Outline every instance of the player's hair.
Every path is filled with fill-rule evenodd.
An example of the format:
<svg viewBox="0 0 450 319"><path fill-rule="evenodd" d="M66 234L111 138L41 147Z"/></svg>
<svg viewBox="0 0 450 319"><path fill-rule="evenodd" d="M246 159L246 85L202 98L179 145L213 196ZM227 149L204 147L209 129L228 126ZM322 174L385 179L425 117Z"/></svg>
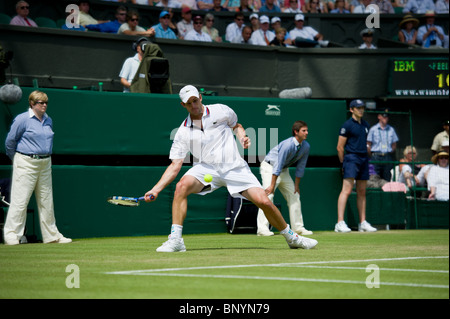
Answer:
<svg viewBox="0 0 450 319"><path fill-rule="evenodd" d="M302 121L297 121L293 124L292 129L292 136L295 136L295 131L299 131L302 127L306 127L308 126L306 122Z"/></svg>

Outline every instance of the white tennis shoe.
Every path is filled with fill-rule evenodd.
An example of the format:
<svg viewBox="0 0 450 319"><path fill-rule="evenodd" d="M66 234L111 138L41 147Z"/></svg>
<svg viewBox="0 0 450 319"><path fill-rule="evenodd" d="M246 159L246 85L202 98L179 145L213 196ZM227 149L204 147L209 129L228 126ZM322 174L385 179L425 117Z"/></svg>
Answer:
<svg viewBox="0 0 450 319"><path fill-rule="evenodd" d="M377 230L377 229L371 226L367 221L363 221L362 223L358 224L358 231L361 232L376 232Z"/></svg>
<svg viewBox="0 0 450 319"><path fill-rule="evenodd" d="M156 249L157 252L184 252L186 251L186 247L185 247L183 238L171 238L169 235L169 239Z"/></svg>
<svg viewBox="0 0 450 319"><path fill-rule="evenodd" d="M298 249L296 248L309 249L314 248L318 243L318 241L314 239L301 236L296 234L291 241L287 241L288 244L291 249Z"/></svg>
<svg viewBox="0 0 450 319"><path fill-rule="evenodd" d="M335 225L335 232L340 232L344 233L351 232L351 230L347 225L344 220L340 222Z"/></svg>

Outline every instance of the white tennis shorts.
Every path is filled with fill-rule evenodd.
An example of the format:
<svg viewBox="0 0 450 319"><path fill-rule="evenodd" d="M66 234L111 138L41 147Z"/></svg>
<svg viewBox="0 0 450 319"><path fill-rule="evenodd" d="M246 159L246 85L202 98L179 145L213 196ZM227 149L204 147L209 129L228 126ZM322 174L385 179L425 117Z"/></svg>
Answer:
<svg viewBox="0 0 450 319"><path fill-rule="evenodd" d="M194 177L206 186L210 185L211 187L204 188L201 192L196 194L205 195L212 192L221 187L226 187L232 197L241 198L246 198L240 194L240 193L250 188L255 187L262 188L261 184L259 181L247 165L232 169L224 173L220 173L211 166L203 163L199 163L194 166L185 173L185 175L189 175ZM210 174L213 178L212 182L209 183L204 180L204 174Z"/></svg>

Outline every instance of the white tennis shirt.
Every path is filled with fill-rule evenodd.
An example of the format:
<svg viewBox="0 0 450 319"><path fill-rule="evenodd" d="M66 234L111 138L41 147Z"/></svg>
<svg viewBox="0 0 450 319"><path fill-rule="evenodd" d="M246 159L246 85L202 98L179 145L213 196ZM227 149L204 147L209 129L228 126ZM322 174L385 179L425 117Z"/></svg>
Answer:
<svg viewBox="0 0 450 319"><path fill-rule="evenodd" d="M235 139L232 129L237 123L237 115L232 109L223 104L213 104L211 105L203 105L204 111L201 121L197 120L192 121L190 115L181 124L174 138L170 153L170 159L184 159L189 151L194 157L194 165L201 163L212 166L219 174L235 168L246 166L247 164L240 154Z"/></svg>

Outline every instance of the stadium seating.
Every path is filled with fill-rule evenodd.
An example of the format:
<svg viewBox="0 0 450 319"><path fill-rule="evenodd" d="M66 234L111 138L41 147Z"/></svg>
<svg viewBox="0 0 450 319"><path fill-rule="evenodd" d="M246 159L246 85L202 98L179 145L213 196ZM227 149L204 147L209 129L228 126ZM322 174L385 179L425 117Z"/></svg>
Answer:
<svg viewBox="0 0 450 319"><path fill-rule="evenodd" d="M53 20L49 18L45 17L39 17L35 19L36 24L40 27L54 28L58 28L56 22Z"/></svg>
<svg viewBox="0 0 450 319"><path fill-rule="evenodd" d="M3 13L0 13L0 24L9 24L11 19L9 16Z"/></svg>

